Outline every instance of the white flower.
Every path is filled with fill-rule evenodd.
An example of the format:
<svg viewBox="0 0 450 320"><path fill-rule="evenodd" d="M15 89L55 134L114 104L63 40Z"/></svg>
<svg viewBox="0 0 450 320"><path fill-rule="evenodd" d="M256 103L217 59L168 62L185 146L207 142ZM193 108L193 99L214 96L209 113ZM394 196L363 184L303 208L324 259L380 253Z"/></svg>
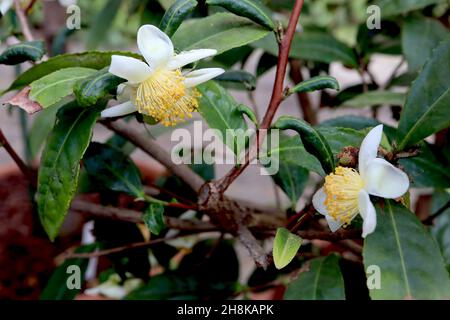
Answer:
<svg viewBox="0 0 450 320"><path fill-rule="evenodd" d="M191 113L198 108L198 99L200 95L194 87L197 85L212 79L225 71L219 68L206 68L182 73L181 68L186 65L214 55L218 52L212 49L201 49L188 51L175 55L173 45L169 37L155 26L145 25L138 30L137 37L137 42L139 50L144 57L147 63L134 58L116 55L112 56L109 72L127 80L126 87L120 89L122 93L128 95L130 101L125 102L102 111L101 117L115 117L131 113L136 111L154 118L166 126L175 124L181 121L186 117L192 117Z"/></svg>
<svg viewBox="0 0 450 320"><path fill-rule="evenodd" d="M101 295L109 298L118 299L122 299L131 292L136 289L143 285L143 281L138 278L128 278L121 286L121 277L117 274L113 274L109 276L108 280L95 287L87 289L83 292L87 295ZM127 276L131 276L129 273Z"/></svg>
<svg viewBox="0 0 450 320"><path fill-rule="evenodd" d="M0 0L0 13L3 15L5 15L8 10L10 9L14 2L14 0Z"/></svg>
<svg viewBox="0 0 450 320"><path fill-rule="evenodd" d="M365 237L376 229L376 212L374 207L370 200L370 195L391 199L399 198L406 193L409 187L409 181L408 177L405 173L382 158L377 158L378 148L382 138L383 129L383 125L378 125L369 132L362 142L359 152L359 163L358 165L359 173L354 169L343 167L337 167L334 173L329 174L325 179L325 183L323 187L317 191L313 198L313 205L317 211L325 216L331 231L335 232L338 229L343 225L348 225L359 212L363 220L363 229L362 236Z"/></svg>

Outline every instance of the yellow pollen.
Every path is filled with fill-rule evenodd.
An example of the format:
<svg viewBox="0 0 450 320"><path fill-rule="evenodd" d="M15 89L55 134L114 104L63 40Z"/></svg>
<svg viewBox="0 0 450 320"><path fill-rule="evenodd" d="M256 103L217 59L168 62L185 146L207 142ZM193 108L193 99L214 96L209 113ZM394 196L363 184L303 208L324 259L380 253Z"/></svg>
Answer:
<svg viewBox="0 0 450 320"><path fill-rule="evenodd" d="M198 109L198 102L197 100L200 95L196 89L189 89L185 87L184 78L179 70L172 71L163 69L157 71L149 78L141 83L133 93L133 100L139 112L150 116L159 121L166 126L172 126L188 118L192 117L192 112Z"/></svg>
<svg viewBox="0 0 450 320"><path fill-rule="evenodd" d="M364 184L360 176L356 170L349 168L340 166L336 168L335 173L330 173L325 179L324 189L326 196L325 205L330 216L334 218L334 220L343 222L345 224L351 223L351 221L359 211L358 206L358 194L363 188Z"/></svg>

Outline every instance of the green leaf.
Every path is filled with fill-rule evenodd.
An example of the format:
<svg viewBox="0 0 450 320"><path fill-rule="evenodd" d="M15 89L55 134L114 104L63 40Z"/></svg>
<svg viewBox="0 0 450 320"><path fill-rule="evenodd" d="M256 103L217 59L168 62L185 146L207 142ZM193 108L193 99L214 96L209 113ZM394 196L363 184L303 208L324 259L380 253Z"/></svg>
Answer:
<svg viewBox="0 0 450 320"><path fill-rule="evenodd" d="M325 139L328 143L334 155L337 155L344 147L349 146L357 147L359 148L366 134L363 132L348 128L328 127L318 127L316 131L320 132Z"/></svg>
<svg viewBox="0 0 450 320"><path fill-rule="evenodd" d="M277 129L286 130L291 129L297 132L301 138L305 149L319 160L325 172L329 173L334 171L335 165L334 157L330 147L326 140L320 132L319 132L304 121L290 116L283 116L278 118L273 127Z"/></svg>
<svg viewBox="0 0 450 320"><path fill-rule="evenodd" d="M372 265L379 266L381 278L380 288L375 288L370 290L371 299L450 299L450 281L440 252L434 240L414 214L405 207L390 200L386 200L383 206L376 204L377 216L377 226L376 231L365 238L363 254L365 269Z"/></svg>
<svg viewBox="0 0 450 320"><path fill-rule="evenodd" d="M81 108L74 103L70 103L62 108L58 113L57 118L57 123L48 138L41 159L41 164L39 168L37 195L37 203L39 215L42 224L50 239L54 240L69 208L71 200L76 192L80 167L80 161L89 144L92 135L92 131L99 114L99 110L92 108Z"/></svg>
<svg viewBox="0 0 450 320"><path fill-rule="evenodd" d="M427 6L434 4L445 3L447 0L378 0L373 3L381 8L380 10L384 18L407 13L411 11L421 9Z"/></svg>
<svg viewBox="0 0 450 320"><path fill-rule="evenodd" d="M294 163L285 162L280 158L279 165L279 169L276 174L271 176L276 184L284 191L289 198L291 203L291 209L295 210L296 205L304 190L307 185L309 177L309 171L306 169Z"/></svg>
<svg viewBox="0 0 450 320"><path fill-rule="evenodd" d="M428 187L433 188L450 188L450 174L445 164L440 161L441 157L437 157L433 152L428 144L424 143L420 143L419 155L414 157L401 159L399 160L399 164L403 167L404 171L410 176L412 180L411 187L418 188L424 188Z"/></svg>
<svg viewBox="0 0 450 320"><path fill-rule="evenodd" d="M161 204L155 203L150 203L148 207L145 211L142 218L144 222L152 234L159 235L160 232L164 229L165 225L163 213L164 213L164 208Z"/></svg>
<svg viewBox="0 0 450 320"><path fill-rule="evenodd" d="M434 224L431 228L432 233L438 244L443 255L448 272L450 273L450 207L443 212L435 219ZM442 190L436 190L433 196L432 200L431 213L433 214L445 206L450 200L450 195L448 191Z"/></svg>
<svg viewBox="0 0 450 320"><path fill-rule="evenodd" d="M69 289L67 284L70 276L76 276L73 270L70 269L71 266L76 266L80 268L80 280L84 279L84 275L89 263L89 259L75 258L77 259L67 259L54 271L47 284L40 296L40 300L73 300L80 291L80 289ZM92 252L97 248L97 244L92 244L79 247L75 250L75 253L88 253Z"/></svg>
<svg viewBox="0 0 450 320"><path fill-rule="evenodd" d="M450 126L450 119L448 111L448 107L450 104L450 75L450 38L434 50L430 59L425 65L419 76L413 83L407 98L405 106L403 109L398 128L399 134L399 150L403 150L407 146L414 144L436 132Z"/></svg>
<svg viewBox="0 0 450 320"><path fill-rule="evenodd" d="M303 31L305 32L295 34L293 40L289 56L290 58L327 63L327 64L338 61L342 62L345 65L355 68L358 66L356 55L351 48L337 40L331 35L328 33L316 31ZM269 34L264 38L252 44L252 46L263 49L267 52L274 56L278 56L278 47L275 36L273 34Z"/></svg>
<svg viewBox="0 0 450 320"><path fill-rule="evenodd" d="M181 50L201 49L205 48L217 50L219 54L234 48L240 47L262 38L267 35L268 31L258 26L246 18L238 17L232 14L226 13L218 13L205 18L195 19L184 22L174 35L173 40L176 47Z"/></svg>
<svg viewBox="0 0 450 320"><path fill-rule="evenodd" d="M220 132L223 139L225 139L224 143L228 143L227 145L237 156L245 147L246 140L241 138L243 133L247 130L247 126L242 114L238 110L238 105L232 96L222 87L213 81L210 81L197 87L201 95L199 102L199 112L210 128L216 129ZM227 134L231 135L231 139L227 139ZM242 131L240 135L236 130Z"/></svg>
<svg viewBox="0 0 450 320"><path fill-rule="evenodd" d="M92 180L96 182L96 184L117 192L123 192L134 196L138 198L144 198L145 194L141 181L140 171L127 155L124 154L118 149L109 145L97 143L91 143L83 159L86 170Z"/></svg>
<svg viewBox="0 0 450 320"><path fill-rule="evenodd" d="M339 265L339 257L333 254L326 257L315 258L309 261L309 266L307 271L300 273L297 279L293 281L288 285L284 298L286 300L345 300L344 282Z"/></svg>
<svg viewBox="0 0 450 320"><path fill-rule="evenodd" d="M273 247L273 253L274 263L277 269L282 269L290 263L297 253L302 243L302 239L298 236L289 232L289 230L282 228L278 228L275 237Z"/></svg>
<svg viewBox="0 0 450 320"><path fill-rule="evenodd" d="M442 41L449 37L449 32L438 20L422 17L408 17L405 21L404 27L402 29L402 46L404 55L408 63L408 68L409 72L417 72L431 56L433 51L439 44Z"/></svg>
<svg viewBox="0 0 450 320"><path fill-rule="evenodd" d="M339 90L339 84L335 78L330 76L317 76L310 79L303 81L295 86L289 90L289 94L298 93L309 92L326 89L330 89Z"/></svg>
<svg viewBox="0 0 450 320"><path fill-rule="evenodd" d="M361 117L361 116L348 115L330 119L323 122L318 125L321 127L335 127L350 128L356 130L360 130L364 129L368 127L376 127L379 123L378 121L372 118Z"/></svg>
<svg viewBox="0 0 450 320"><path fill-rule="evenodd" d="M34 66L26 71L17 78L6 91L16 90L20 89L41 78L51 73L65 68L78 67L89 68L98 70L110 65L112 55L123 55L141 59L141 56L135 53L114 51L106 52L91 51L91 52L80 53L59 55L51 58L46 61Z"/></svg>
<svg viewBox="0 0 450 320"><path fill-rule="evenodd" d="M255 112L254 111L254 110L247 106L243 104L240 104L237 106L237 110L248 117L255 125L257 128L259 125Z"/></svg>
<svg viewBox="0 0 450 320"><path fill-rule="evenodd" d="M48 135L51 131L55 123L57 111L64 105L68 102L63 100L62 101L39 112L34 119L34 120L28 134L30 147L30 155L31 159L35 159L40 151Z"/></svg>
<svg viewBox="0 0 450 320"><path fill-rule="evenodd" d="M41 59L45 53L45 45L44 41L31 41L29 42L23 42L13 45L9 46L0 56L0 64L10 65L14 65L22 63L28 61L37 61Z"/></svg>
<svg viewBox="0 0 450 320"><path fill-rule="evenodd" d="M29 95L30 99L39 103L44 109L56 103L65 97L73 93L73 88L76 82L89 76L95 73L95 69L76 67L71 68L66 68L49 74L31 83L31 89Z"/></svg>
<svg viewBox="0 0 450 320"><path fill-rule="evenodd" d="M224 86L228 86L232 89L240 89L242 86L245 90L252 91L256 89L256 77L248 72L241 70L230 70L215 78L214 80L220 82Z"/></svg>
<svg viewBox="0 0 450 320"><path fill-rule="evenodd" d="M250 0L206 0L206 4L220 6L237 15L248 18L253 21L271 30L275 30L275 25L272 19L270 10L258 1Z"/></svg>
<svg viewBox="0 0 450 320"><path fill-rule="evenodd" d="M159 28L170 37L175 33L183 21L195 8L199 3L195 0L177 0L165 13L160 23Z"/></svg>
<svg viewBox="0 0 450 320"><path fill-rule="evenodd" d="M119 0L108 0L105 4L96 15L92 16L92 21L87 38L86 47L90 50L95 49L106 37L111 27L118 12L119 12L120 6L123 1Z"/></svg>
<svg viewBox="0 0 450 320"><path fill-rule="evenodd" d="M115 95L117 90L118 85L126 81L126 80L118 77L108 72L108 67L104 68L77 82L74 87L74 92L78 102L80 106L89 106L94 105L101 99L105 97L109 94Z"/></svg>
<svg viewBox="0 0 450 320"><path fill-rule="evenodd" d="M399 106L403 106L405 99L405 94L401 93L384 91L371 91L359 95L351 99L344 102L341 106L352 107L357 108L377 106L380 105Z"/></svg>

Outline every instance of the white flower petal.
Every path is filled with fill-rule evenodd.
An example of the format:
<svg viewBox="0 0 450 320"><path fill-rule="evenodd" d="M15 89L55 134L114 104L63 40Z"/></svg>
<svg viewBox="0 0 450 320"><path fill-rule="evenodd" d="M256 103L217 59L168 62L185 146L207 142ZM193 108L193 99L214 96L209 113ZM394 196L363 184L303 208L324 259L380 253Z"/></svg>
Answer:
<svg viewBox="0 0 450 320"><path fill-rule="evenodd" d="M137 110L133 103L130 101L123 103L106 109L101 112L101 117L103 118L116 117L126 115L134 112Z"/></svg>
<svg viewBox="0 0 450 320"><path fill-rule="evenodd" d="M204 69L199 69L191 72L185 75L186 79L185 78L184 82L187 88L193 87L210 80L224 73L226 71L220 68L202 68Z"/></svg>
<svg viewBox="0 0 450 320"><path fill-rule="evenodd" d="M322 186L314 195L312 201L314 208L320 213L324 215L328 215L328 213L327 209L325 205L326 195L324 191L324 189Z"/></svg>
<svg viewBox="0 0 450 320"><path fill-rule="evenodd" d="M330 230L333 232L337 231L340 227L341 228L344 223L343 222L334 220L335 219L328 215L325 216L325 217L329 226Z"/></svg>
<svg viewBox="0 0 450 320"><path fill-rule="evenodd" d="M192 50L184 52L182 52L179 54L175 56L169 61L167 66L169 70L174 70L182 67L190 63L192 63L205 58L213 56L217 54L217 50L213 49L199 49L195 50Z"/></svg>
<svg viewBox="0 0 450 320"><path fill-rule="evenodd" d="M376 213L375 209L370 199L369 194L365 190L361 190L358 195L358 205L360 213L363 219L363 228L362 237L364 238L375 230L377 222Z"/></svg>
<svg viewBox="0 0 450 320"><path fill-rule="evenodd" d="M133 84L139 83L147 79L151 75L152 71L150 67L145 63L137 59L130 57L115 55L111 56L111 64L109 70L109 72L117 76L127 80Z"/></svg>
<svg viewBox="0 0 450 320"><path fill-rule="evenodd" d="M59 0L60 5L65 7L69 7L69 6L77 4L77 0Z"/></svg>
<svg viewBox="0 0 450 320"><path fill-rule="evenodd" d="M365 189L369 194L385 198L394 199L400 197L407 192L409 185L409 178L403 171L397 168L385 160L380 158L376 158L369 162L366 167L365 175L363 178L365 185Z"/></svg>
<svg viewBox="0 0 450 320"><path fill-rule="evenodd" d="M152 25L144 25L139 28L137 36L137 42L139 50L149 65L154 70L162 66L165 66L174 55L174 48L172 43L169 37L159 29Z"/></svg>
<svg viewBox="0 0 450 320"><path fill-rule="evenodd" d="M3 15L5 15L8 10L10 9L13 4L14 0L1 0L0 3L0 13Z"/></svg>
<svg viewBox="0 0 450 320"><path fill-rule="evenodd" d="M383 125L379 125L370 130L364 139L360 147L359 154L359 172L361 176L364 176L366 167L368 162L373 159L377 157L378 148L380 144L382 137L383 129Z"/></svg>

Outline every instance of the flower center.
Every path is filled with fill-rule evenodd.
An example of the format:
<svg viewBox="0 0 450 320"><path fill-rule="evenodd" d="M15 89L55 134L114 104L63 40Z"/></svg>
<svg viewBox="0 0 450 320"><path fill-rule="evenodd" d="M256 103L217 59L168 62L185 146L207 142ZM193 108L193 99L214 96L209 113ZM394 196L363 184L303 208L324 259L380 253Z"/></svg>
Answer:
<svg viewBox="0 0 450 320"><path fill-rule="evenodd" d="M197 98L200 96L197 90L186 88L184 84L184 78L179 70L172 71L164 69L161 69L152 74L153 75L139 85L133 94L134 102L139 112L150 116L159 121L166 126L171 126L183 121L187 117L192 117L192 112L198 108L198 103Z"/></svg>
<svg viewBox="0 0 450 320"><path fill-rule="evenodd" d="M343 167L340 166L336 168L335 173L332 173L325 177L325 181L324 188L326 196L325 205L330 216L334 218L334 220L342 222L345 224L349 223L359 211L358 206L358 194L363 189L364 183L357 171L351 168Z"/></svg>

